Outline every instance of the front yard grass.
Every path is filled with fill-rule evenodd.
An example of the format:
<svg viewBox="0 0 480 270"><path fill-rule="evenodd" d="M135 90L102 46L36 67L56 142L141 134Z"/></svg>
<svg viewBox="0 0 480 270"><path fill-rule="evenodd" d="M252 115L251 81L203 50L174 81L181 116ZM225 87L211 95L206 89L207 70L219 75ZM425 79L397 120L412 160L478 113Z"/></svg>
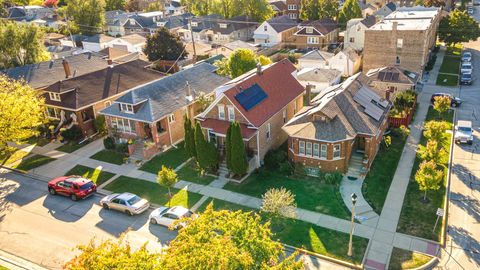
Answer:
<svg viewBox="0 0 480 270"><path fill-rule="evenodd" d="M101 161L118 165L122 165L124 163L124 159L126 155L117 151L104 149L91 156L90 158L93 159Z"/></svg>
<svg viewBox="0 0 480 270"><path fill-rule="evenodd" d="M10 165L21 159L25 158L29 153L25 151L21 150L13 149L14 148L10 149L0 152L0 164L3 165Z"/></svg>
<svg viewBox="0 0 480 270"><path fill-rule="evenodd" d="M295 200L298 207L344 219L349 219L350 215L345 206L340 196L337 196L339 192L337 186L333 185L328 185L320 182L320 180L311 178L298 179L280 174L275 172L261 173L253 173L241 184L229 183L224 187L225 189L260 198L268 190L272 188L278 188L283 187L292 192L295 196Z"/></svg>
<svg viewBox="0 0 480 270"><path fill-rule="evenodd" d="M48 139L43 137L33 136L27 140L28 145L29 144L39 146L41 147L46 145L51 141Z"/></svg>
<svg viewBox="0 0 480 270"><path fill-rule="evenodd" d="M145 180L132 178L124 176L120 176L112 182L108 184L105 188L107 190L118 193L126 192L130 192L148 200L152 203L160 205L175 206L179 205L184 207L191 208L195 203L199 201L202 195L195 193L189 192L185 189L180 190L175 188L171 189L173 196L169 202L168 189L163 187L158 184Z"/></svg>
<svg viewBox="0 0 480 270"><path fill-rule="evenodd" d="M403 233L436 241L440 241L440 234L442 225L440 221L436 228L435 232L432 232L436 218L436 212L437 208L443 208L445 197L445 186L448 175L448 159L443 161L440 165L443 169L444 173L444 182L440 189L435 191L429 190L427 193L428 203L423 203L422 200L424 192L420 191L417 183L415 180L415 175L422 160L417 154L410 177L410 181L407 189L397 229L397 231ZM435 120L443 120L450 123L450 130L453 125L453 110L444 116L440 115L430 106L427 114L426 121ZM441 142L442 147L449 153L451 142L451 134L446 134ZM426 145L427 139L422 135L420 142L421 145Z"/></svg>
<svg viewBox="0 0 480 270"><path fill-rule="evenodd" d="M460 69L460 64L461 58L457 56L451 56L445 55L442 62L439 72L442 73L458 74Z"/></svg>
<svg viewBox="0 0 480 270"><path fill-rule="evenodd" d="M215 177L207 175L201 176L198 171L197 169L194 161L190 161L190 162L177 171L178 179L183 180L199 184L206 185L210 184L214 179L215 181Z"/></svg>
<svg viewBox="0 0 480 270"><path fill-rule="evenodd" d="M432 257L419 253L411 251L401 249L393 247L393 250L390 261L389 266L392 269L412 269L417 268L424 265L430 261Z"/></svg>
<svg viewBox="0 0 480 270"><path fill-rule="evenodd" d="M73 142L70 142L66 143L59 147L55 149L55 150L67 153L72 153L79 149L88 144L88 142L83 142L85 143L80 144L77 142L71 141Z"/></svg>
<svg viewBox="0 0 480 270"><path fill-rule="evenodd" d="M188 155L185 150L183 142L178 144L176 149L173 147L165 152L160 154L156 156L152 159L144 164L140 169L141 170L156 174L157 174L163 165L174 169L183 163L188 159Z"/></svg>
<svg viewBox="0 0 480 270"><path fill-rule="evenodd" d="M461 56L462 46L461 44L457 44L453 46L448 46L446 51L446 55L452 56L456 56L460 57Z"/></svg>
<svg viewBox="0 0 480 270"><path fill-rule="evenodd" d="M362 188L362 192L364 197L376 213L380 214L384 204L399 161L401 157L406 140L407 139L400 136L395 136L391 135L392 141L391 145L387 148L383 144L380 150L379 150L370 170L365 179Z"/></svg>
<svg viewBox="0 0 480 270"><path fill-rule="evenodd" d="M11 167L20 170L27 171L38 167L46 164L55 160L55 158L53 158L41 155L34 155L23 160L18 164Z"/></svg>
<svg viewBox="0 0 480 270"><path fill-rule="evenodd" d="M77 175L82 176L91 180L98 186L105 182L114 176L115 174L110 172L104 171L102 170L101 166L100 166L96 168L92 168L85 166L81 165L77 165L68 171L65 175Z"/></svg>
<svg viewBox="0 0 480 270"><path fill-rule="evenodd" d="M369 239L353 236L353 258L347 257L347 250L349 238L348 234L343 233L317 226L307 222L299 220L282 217L272 220L271 229L273 233L273 238L285 244L301 248L327 256L351 262L355 264L361 264ZM198 212L203 212L208 204L213 201L213 207L217 210L232 210L253 211L258 213L258 210L253 209L225 201L214 199L209 199L198 208ZM264 213L260 213L264 222L270 219Z"/></svg>
<svg viewBox="0 0 480 270"><path fill-rule="evenodd" d="M438 74L436 82L436 85L449 86L457 86L458 84L458 75L442 74Z"/></svg>

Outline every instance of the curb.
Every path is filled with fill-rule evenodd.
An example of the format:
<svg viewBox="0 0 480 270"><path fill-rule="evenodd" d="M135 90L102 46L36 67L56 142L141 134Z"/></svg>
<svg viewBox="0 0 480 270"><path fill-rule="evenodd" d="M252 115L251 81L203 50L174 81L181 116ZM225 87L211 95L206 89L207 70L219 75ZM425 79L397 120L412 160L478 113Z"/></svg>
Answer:
<svg viewBox="0 0 480 270"><path fill-rule="evenodd" d="M8 269L16 270L18 269L33 270L45 270L48 269L37 264L26 259L24 259L15 255L3 250L0 250L0 266L4 266ZM13 265L13 268L9 268L12 267Z"/></svg>
<svg viewBox="0 0 480 270"><path fill-rule="evenodd" d="M300 248L281 243L283 245L285 250L288 250L293 252L298 251L304 254L306 254L327 261L354 269L363 269L363 263L362 265L358 265L345 261L317 253Z"/></svg>

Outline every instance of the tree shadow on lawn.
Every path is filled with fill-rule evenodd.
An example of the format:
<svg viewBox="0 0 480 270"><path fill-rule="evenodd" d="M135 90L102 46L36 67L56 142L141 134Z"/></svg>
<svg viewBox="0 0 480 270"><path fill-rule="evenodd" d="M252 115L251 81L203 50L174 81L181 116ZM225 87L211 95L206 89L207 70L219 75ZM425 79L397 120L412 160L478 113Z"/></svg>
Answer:
<svg viewBox="0 0 480 270"><path fill-rule="evenodd" d="M480 268L480 244L477 239L472 236L472 234L463 228L454 226L451 226L448 228L448 232L453 242L458 246L465 251L465 253L471 261L472 261L477 265L477 269Z"/></svg>

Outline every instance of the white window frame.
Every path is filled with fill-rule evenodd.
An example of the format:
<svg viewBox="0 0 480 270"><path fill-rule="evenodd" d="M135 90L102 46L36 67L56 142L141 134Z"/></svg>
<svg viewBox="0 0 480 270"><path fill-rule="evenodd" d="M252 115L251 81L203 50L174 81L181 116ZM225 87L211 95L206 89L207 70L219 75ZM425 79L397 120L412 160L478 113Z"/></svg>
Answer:
<svg viewBox="0 0 480 270"><path fill-rule="evenodd" d="M268 31L268 26L266 25L264 25L264 31Z"/></svg>
<svg viewBox="0 0 480 270"><path fill-rule="evenodd" d="M198 22L191 22L191 26L194 27L198 27Z"/></svg>
<svg viewBox="0 0 480 270"><path fill-rule="evenodd" d="M107 107L111 106L111 101L105 101L104 104L105 107Z"/></svg>
<svg viewBox="0 0 480 270"><path fill-rule="evenodd" d="M399 56L396 56L396 60L395 65L400 65L401 64L401 60Z"/></svg>
<svg viewBox="0 0 480 270"><path fill-rule="evenodd" d="M312 156L312 142L306 142L306 151L305 155L308 156Z"/></svg>
<svg viewBox="0 0 480 270"><path fill-rule="evenodd" d="M312 34L313 32L313 27L306 27L306 33L308 34Z"/></svg>
<svg viewBox="0 0 480 270"><path fill-rule="evenodd" d="M170 114L169 116L168 114L168 122L170 123L174 123L175 121L175 115L174 114Z"/></svg>
<svg viewBox="0 0 480 270"><path fill-rule="evenodd" d="M222 120L225 120L225 106L223 104L219 104L217 105L218 111L218 118Z"/></svg>
<svg viewBox="0 0 480 270"><path fill-rule="evenodd" d="M266 137L268 141L271 137L271 124L269 123L267 123L267 126Z"/></svg>
<svg viewBox="0 0 480 270"><path fill-rule="evenodd" d="M123 112L132 114L134 113L133 106L134 105L124 103L120 103L120 110Z"/></svg>
<svg viewBox="0 0 480 270"><path fill-rule="evenodd" d="M50 100L55 101L59 101L59 102L61 101L61 97L59 93L49 92L49 96Z"/></svg>
<svg viewBox="0 0 480 270"><path fill-rule="evenodd" d="M299 155L305 155L305 141L299 141Z"/></svg>
<svg viewBox="0 0 480 270"><path fill-rule="evenodd" d="M228 24L224 23L219 23L219 27L223 29L226 29L228 26Z"/></svg>
<svg viewBox="0 0 480 270"><path fill-rule="evenodd" d="M116 128L119 131L123 133L125 133L136 134L136 129L135 125L136 123L132 120L127 119L123 118L118 118L112 117L111 121L112 125L112 127Z"/></svg>
<svg viewBox="0 0 480 270"><path fill-rule="evenodd" d="M320 159L327 159L327 153L328 149L326 144L321 144L320 147Z"/></svg>
<svg viewBox="0 0 480 270"><path fill-rule="evenodd" d="M233 106L229 105L228 107L227 105L228 116L228 120L232 122L235 121L235 111Z"/></svg>
<svg viewBox="0 0 480 270"><path fill-rule="evenodd" d="M313 157L319 158L320 148L318 143L314 143L313 146Z"/></svg>
<svg viewBox="0 0 480 270"><path fill-rule="evenodd" d="M45 112L48 118L56 119L60 119L60 113L59 109L58 109L54 107L45 107ZM53 109L54 115L51 115L49 109Z"/></svg>
<svg viewBox="0 0 480 270"><path fill-rule="evenodd" d="M340 159L341 157L341 144L334 144L333 147L333 159Z"/></svg>
<svg viewBox="0 0 480 270"><path fill-rule="evenodd" d="M307 44L319 44L319 39L318 37L314 37L310 36L308 37L307 38Z"/></svg>
<svg viewBox="0 0 480 270"><path fill-rule="evenodd" d="M403 39L402 38L398 38L397 41L397 48L402 48L403 46Z"/></svg>

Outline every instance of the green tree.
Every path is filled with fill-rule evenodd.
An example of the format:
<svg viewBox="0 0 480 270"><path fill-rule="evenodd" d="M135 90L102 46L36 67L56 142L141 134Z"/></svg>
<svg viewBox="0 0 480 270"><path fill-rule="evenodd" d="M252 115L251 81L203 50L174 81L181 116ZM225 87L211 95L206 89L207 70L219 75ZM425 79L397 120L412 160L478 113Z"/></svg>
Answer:
<svg viewBox="0 0 480 270"><path fill-rule="evenodd" d="M175 171L174 170L163 165L162 165L161 169L158 173L157 178L157 182L160 186L165 187L168 189L168 193L170 198L172 197L171 189L178 181L178 177Z"/></svg>
<svg viewBox="0 0 480 270"><path fill-rule="evenodd" d="M449 15L441 20L438 31L439 40L444 42L449 45L453 45L458 43L471 41L472 40L476 40L480 35L480 29L478 23L469 15L465 11L461 11L457 9L451 11Z"/></svg>
<svg viewBox="0 0 480 270"><path fill-rule="evenodd" d="M231 170L231 137L232 131L234 128L233 126L235 122L232 122L227 130L227 132L225 142L226 162L228 170Z"/></svg>
<svg viewBox="0 0 480 270"><path fill-rule="evenodd" d="M195 218L187 218L188 226L179 231L178 235L170 244L161 261L163 269L178 269L179 264L184 269L284 269L297 270L304 269L303 262L294 260L295 253L284 262L280 262L280 258L285 256L282 245L278 242L271 240L273 236L268 223L262 222L258 214L239 211L233 212L225 210L219 211L214 210L211 203L203 214Z"/></svg>
<svg viewBox="0 0 480 270"><path fill-rule="evenodd" d="M450 97L446 96L436 96L434 102L433 107L439 114L443 116L446 112L450 110L451 102L451 101Z"/></svg>
<svg viewBox="0 0 480 270"><path fill-rule="evenodd" d="M437 164L433 161L423 161L420 165L416 173L415 178L419 186L420 190L425 192L423 199L425 202L427 199L427 190L437 190L441 187L441 183L443 179L443 173L441 170L437 170Z"/></svg>
<svg viewBox="0 0 480 270"><path fill-rule="evenodd" d="M243 175L247 173L248 168L248 164L246 150L244 142L241 133L241 128L239 122L233 122L232 127L230 138L230 169L234 174L239 175Z"/></svg>
<svg viewBox="0 0 480 270"><path fill-rule="evenodd" d="M143 51L147 56L149 61L164 60L168 60L172 61L185 58L187 54L183 44L180 39L177 35L173 34L165 27L161 27L152 35L147 36L146 46L144 47Z"/></svg>
<svg viewBox="0 0 480 270"><path fill-rule="evenodd" d="M207 142L202 131L200 124L196 122L195 129L195 143L197 155L197 160L198 164L202 171L202 174L206 170L210 170L215 168L218 164L218 156L216 148L213 142Z"/></svg>
<svg viewBox="0 0 480 270"><path fill-rule="evenodd" d="M301 3L300 15L300 19L305 20L318 20L321 11L320 8L319 0L302 0Z"/></svg>
<svg viewBox="0 0 480 270"><path fill-rule="evenodd" d="M219 68L218 70L219 74L235 78L255 68L259 62L262 65L266 65L271 63L271 61L268 57L262 56L256 56L255 52L249 49L236 49L229 57L215 62L215 65Z"/></svg>
<svg viewBox="0 0 480 270"><path fill-rule="evenodd" d="M356 18L362 18L362 11L357 0L346 0L338 16L338 21L340 25L343 29L346 27L346 23L351 19Z"/></svg>
<svg viewBox="0 0 480 270"><path fill-rule="evenodd" d="M72 20L75 28L83 34L88 35L93 35L98 33L102 33L103 28L105 21L104 12L105 14L105 0L69 0L66 6L61 8L59 12L63 14L67 18Z"/></svg>
<svg viewBox="0 0 480 270"><path fill-rule="evenodd" d="M140 11L139 1L137 0L126 0L125 7L124 6L125 11L131 12Z"/></svg>
<svg viewBox="0 0 480 270"><path fill-rule="evenodd" d="M184 122L185 142L185 149L189 156L190 157L196 157L195 142L194 130L193 130L191 121L186 114L184 117Z"/></svg>
<svg viewBox="0 0 480 270"><path fill-rule="evenodd" d="M125 9L126 1L124 0L106 0L105 6L105 10L107 11L116 10L123 10Z"/></svg>
<svg viewBox="0 0 480 270"><path fill-rule="evenodd" d="M271 6L268 1L269 0L241 0L242 3L244 8L244 14L250 17L253 21L262 22L267 20L273 17L274 13L274 12Z"/></svg>
<svg viewBox="0 0 480 270"><path fill-rule="evenodd" d="M22 142L27 139L38 134L37 128L45 121L44 108L44 101L40 94L40 92L21 82L10 79L3 75L0 75L0 152L6 148L8 142Z"/></svg>
<svg viewBox="0 0 480 270"><path fill-rule="evenodd" d="M424 0L423 5L426 7L445 7L446 4L444 0Z"/></svg>
<svg viewBox="0 0 480 270"><path fill-rule="evenodd" d="M429 121L424 125L424 129L423 134L427 139L435 140L436 141L441 142L447 129L448 129L448 123L444 121Z"/></svg>
<svg viewBox="0 0 480 270"><path fill-rule="evenodd" d="M296 218L296 210L295 195L288 190L283 187L280 188L275 188L269 189L266 193L262 195L262 202L261 211L269 213L275 217L283 216L291 218Z"/></svg>
<svg viewBox="0 0 480 270"><path fill-rule="evenodd" d="M138 249L133 248L128 241L125 241L125 234L122 234L120 238L116 240L107 239L99 243L98 244L95 238L91 239L89 243L85 245L81 245L77 247L80 254L75 256L75 257L64 265L64 269L70 270L91 269L160 269L160 263L161 255L158 253L149 253L146 247L146 243Z"/></svg>
<svg viewBox="0 0 480 270"><path fill-rule="evenodd" d="M320 0L319 5L320 5L319 16L320 19L327 18L333 19L333 20L337 19L339 11L338 12L339 6L338 0Z"/></svg>
<svg viewBox="0 0 480 270"><path fill-rule="evenodd" d="M188 11L192 13L196 16L202 16L207 15L211 13L211 10L214 10L214 0L182 0L181 5L186 6Z"/></svg>
<svg viewBox="0 0 480 270"><path fill-rule="evenodd" d="M43 44L44 33L41 28L33 24L26 24L0 20L0 69L13 67L36 63L50 60L49 54Z"/></svg>
<svg viewBox="0 0 480 270"><path fill-rule="evenodd" d="M439 163L444 159L447 154L445 150L439 145L438 141L433 140L429 139L431 140L428 140L426 146L419 145L418 153L423 160L430 161L434 161L435 163Z"/></svg>

